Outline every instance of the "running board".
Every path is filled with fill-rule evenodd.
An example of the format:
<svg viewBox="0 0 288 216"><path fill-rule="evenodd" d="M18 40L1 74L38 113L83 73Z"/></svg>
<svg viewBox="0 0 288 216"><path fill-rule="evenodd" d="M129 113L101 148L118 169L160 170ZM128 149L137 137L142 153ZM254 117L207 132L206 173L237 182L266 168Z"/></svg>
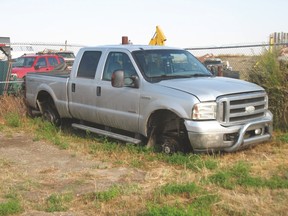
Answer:
<svg viewBox="0 0 288 216"><path fill-rule="evenodd" d="M92 127L87 126L85 125L74 123L73 122L72 127L75 128L83 130L92 132L98 134L113 138L123 141L125 141L129 143L137 144L141 143L141 140L139 139L134 138L127 136L115 133L108 131L103 130Z"/></svg>

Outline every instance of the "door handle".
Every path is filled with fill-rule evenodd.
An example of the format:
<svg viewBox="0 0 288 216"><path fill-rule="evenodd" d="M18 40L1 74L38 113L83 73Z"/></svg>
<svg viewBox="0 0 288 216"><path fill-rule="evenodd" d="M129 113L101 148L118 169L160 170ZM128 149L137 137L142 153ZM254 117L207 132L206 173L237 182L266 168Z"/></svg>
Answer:
<svg viewBox="0 0 288 216"><path fill-rule="evenodd" d="M72 83L72 92L75 92L76 88L76 84L74 83Z"/></svg>
<svg viewBox="0 0 288 216"><path fill-rule="evenodd" d="M97 86L96 90L96 94L97 96L101 96L101 87L99 86Z"/></svg>

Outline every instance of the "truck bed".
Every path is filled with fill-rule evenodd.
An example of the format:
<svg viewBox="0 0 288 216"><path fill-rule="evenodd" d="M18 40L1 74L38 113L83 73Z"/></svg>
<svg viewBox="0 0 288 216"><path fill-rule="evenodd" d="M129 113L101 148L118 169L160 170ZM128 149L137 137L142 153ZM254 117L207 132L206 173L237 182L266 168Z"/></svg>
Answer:
<svg viewBox="0 0 288 216"><path fill-rule="evenodd" d="M52 71L45 73L29 73L26 77L26 83L25 87L26 93L26 101L30 104L32 108L37 109L36 99L37 95L34 93L48 92L52 97L55 102L58 111L61 116L68 117L70 116L68 108L68 96L67 92L69 76L70 76L70 71ZM45 98L45 95L41 96Z"/></svg>
<svg viewBox="0 0 288 216"><path fill-rule="evenodd" d="M69 77L71 72L70 70L59 71L55 70L57 71L53 71L38 73L30 73L28 74L39 75L58 77L67 78Z"/></svg>

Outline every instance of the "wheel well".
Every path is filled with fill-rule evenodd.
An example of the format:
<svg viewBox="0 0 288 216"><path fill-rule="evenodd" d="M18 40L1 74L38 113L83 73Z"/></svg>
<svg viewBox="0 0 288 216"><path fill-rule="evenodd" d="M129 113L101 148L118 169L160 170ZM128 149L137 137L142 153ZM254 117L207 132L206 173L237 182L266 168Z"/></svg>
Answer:
<svg viewBox="0 0 288 216"><path fill-rule="evenodd" d="M47 103L51 104L52 103L54 104L53 98L51 96L48 92L44 91L40 91L38 94L37 99L40 103Z"/></svg>
<svg viewBox="0 0 288 216"><path fill-rule="evenodd" d="M147 135L150 136L153 129L153 128L157 127L159 131L173 131L178 130L176 131L184 130L186 133L186 129L184 125L184 120L182 119L177 115L171 111L169 110L158 110L154 112L153 112L149 119L147 126Z"/></svg>
<svg viewBox="0 0 288 216"><path fill-rule="evenodd" d="M49 121L57 126L59 126L61 123L61 119L55 104L53 99L52 97L48 92L44 91L40 91L37 97L37 107L40 111L44 119Z"/></svg>
<svg viewBox="0 0 288 216"><path fill-rule="evenodd" d="M38 106L47 106L47 105L52 109L57 112L58 115L58 111L56 107L53 99L51 95L46 91L40 91L38 94L37 99L38 103L37 101L37 107L41 112L41 108Z"/></svg>
<svg viewBox="0 0 288 216"><path fill-rule="evenodd" d="M170 140L172 142L173 140L177 142L178 144L177 148L184 152L189 151L191 150L191 146L188 138L188 134L184 123L184 119L180 118L178 115L173 112L169 110L158 110L154 112L153 112L150 117L148 121L147 128L147 133L148 137L155 137L156 144L163 144L163 140Z"/></svg>

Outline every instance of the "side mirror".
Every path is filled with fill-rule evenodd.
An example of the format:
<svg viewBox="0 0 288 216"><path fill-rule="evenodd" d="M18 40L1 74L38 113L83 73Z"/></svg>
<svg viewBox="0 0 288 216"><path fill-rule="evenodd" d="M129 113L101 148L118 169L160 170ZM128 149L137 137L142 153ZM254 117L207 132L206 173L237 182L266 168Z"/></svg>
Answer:
<svg viewBox="0 0 288 216"><path fill-rule="evenodd" d="M35 70L39 70L40 66L39 65L35 65L34 68Z"/></svg>
<svg viewBox="0 0 288 216"><path fill-rule="evenodd" d="M124 71L122 70L117 70L112 73L111 82L112 86L118 88L124 87Z"/></svg>

